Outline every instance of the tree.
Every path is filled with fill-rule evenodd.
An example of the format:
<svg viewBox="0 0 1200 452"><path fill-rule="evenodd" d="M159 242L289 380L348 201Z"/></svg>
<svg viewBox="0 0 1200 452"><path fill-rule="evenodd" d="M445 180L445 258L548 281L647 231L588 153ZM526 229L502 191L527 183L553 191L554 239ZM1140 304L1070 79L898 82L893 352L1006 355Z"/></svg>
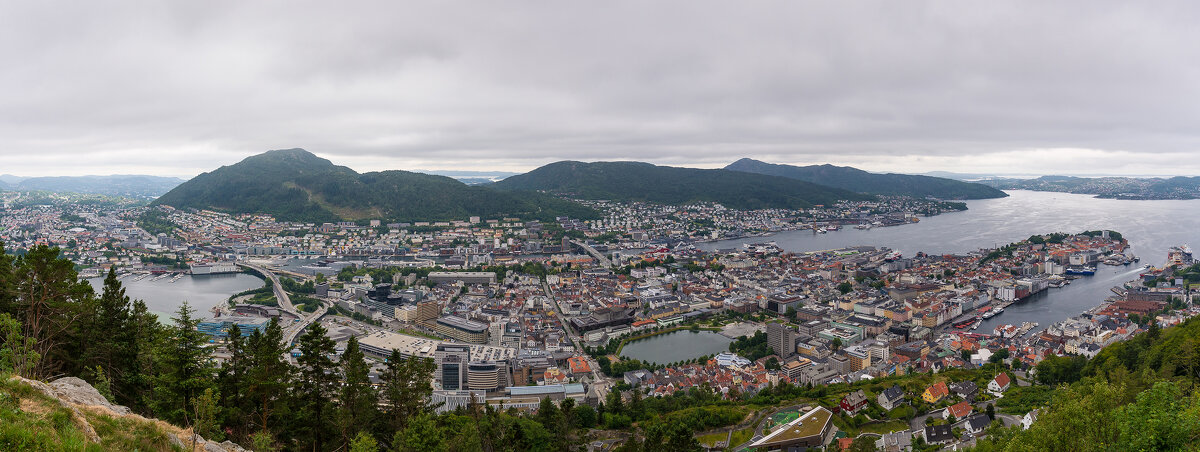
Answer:
<svg viewBox="0 0 1200 452"><path fill-rule="evenodd" d="M853 290L853 284L848 281L840 283L837 287L840 293L847 294Z"/></svg>
<svg viewBox="0 0 1200 452"><path fill-rule="evenodd" d="M841 348L842 344L842 342L840 338L835 337L831 342L831 348L835 351Z"/></svg>
<svg viewBox="0 0 1200 452"><path fill-rule="evenodd" d="M34 339L23 336L21 323L5 313L0 313L0 336L3 340L0 350L0 370L12 372L16 375L31 379L33 370L37 367L40 356L35 349Z"/></svg>
<svg viewBox="0 0 1200 452"><path fill-rule="evenodd" d="M380 394L389 427L394 431L402 430L408 423L410 419L420 414L429 414L433 409L427 404L433 389L430 377L437 366L431 359L415 357L406 359L397 351L393 350L386 363L385 370L381 376L383 388Z"/></svg>
<svg viewBox="0 0 1200 452"><path fill-rule="evenodd" d="M596 425L597 414L595 409L589 405L579 405L574 408L574 414L575 426L579 428L590 429Z"/></svg>
<svg viewBox="0 0 1200 452"><path fill-rule="evenodd" d="M357 339L352 336L347 343L346 349L341 358L341 368L344 382L339 395L340 408L339 413L339 423L345 443L349 443L359 432L371 430L377 417L377 398L375 390L370 386L369 375L369 367L359 346Z"/></svg>
<svg viewBox="0 0 1200 452"><path fill-rule="evenodd" d="M350 443L350 452L378 452L378 445L375 439L370 434L365 431L360 431Z"/></svg>
<svg viewBox="0 0 1200 452"><path fill-rule="evenodd" d="M988 403L985 410L987 415L990 419L995 419L995 408L994 403Z"/></svg>
<svg viewBox="0 0 1200 452"><path fill-rule="evenodd" d="M439 428L430 414L422 413L410 419L407 425L401 430L396 431L392 441L392 452L442 452L448 450L443 430Z"/></svg>
<svg viewBox="0 0 1200 452"><path fill-rule="evenodd" d="M328 442L335 438L336 433L333 429L335 414L333 399L336 394L339 377L336 366L331 357L335 352L335 344L328 336L325 328L319 322L311 324L305 333L299 337L299 345L300 355L297 359L298 368L295 392L296 400L296 421L307 427L298 431L297 439L304 449L317 450L324 450Z"/></svg>
<svg viewBox="0 0 1200 452"><path fill-rule="evenodd" d="M276 320L272 319L263 330L253 330L246 342L245 351L247 362L245 377L245 395L248 408L246 412L246 427L258 429L259 433L275 439L277 431L283 428L282 416L288 412L287 401L291 385L293 367L284 360L283 355L286 351L282 338L282 329Z"/></svg>
<svg viewBox="0 0 1200 452"><path fill-rule="evenodd" d="M33 341L33 349L41 358L30 371L31 376L40 377L62 370L75 373L82 369L78 361L80 343L78 327L94 295L90 284L79 279L73 262L65 258L60 258L58 249L38 244L30 249L23 256L17 257L11 267L11 277L4 291L11 292L11 298L2 301L6 306L0 306L0 312L7 312L20 320L24 337ZM0 272L9 273L7 269Z"/></svg>
<svg viewBox="0 0 1200 452"><path fill-rule="evenodd" d="M213 385L212 379L215 369L212 364L210 350L204 346L207 337L195 328L199 322L193 315L194 311L185 300L172 319L174 323L166 337L159 344L158 360L160 366L155 377L155 410L161 418L178 424L191 425L191 413L195 412L195 401L205 390Z"/></svg>
<svg viewBox="0 0 1200 452"><path fill-rule="evenodd" d="M960 351L960 356L962 360L963 361L969 363L971 362L971 352L968 350L964 349Z"/></svg>

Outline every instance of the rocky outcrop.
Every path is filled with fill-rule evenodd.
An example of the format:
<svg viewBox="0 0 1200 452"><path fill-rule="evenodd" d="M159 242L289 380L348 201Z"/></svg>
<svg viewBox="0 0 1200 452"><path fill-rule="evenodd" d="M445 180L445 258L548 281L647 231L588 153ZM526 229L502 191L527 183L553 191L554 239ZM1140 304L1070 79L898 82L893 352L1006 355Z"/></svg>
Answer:
<svg viewBox="0 0 1200 452"><path fill-rule="evenodd" d="M71 377L60 378L48 384L40 381L14 376L10 378L24 383L55 400L64 407L71 410L73 421L89 442L100 443L101 439L84 415L83 411L114 417L127 418L154 424L166 434L174 446L184 450L211 452L248 452L243 447L229 441L219 442L205 440L202 436L193 433L190 428L182 428L160 420L147 418L130 412L127 407L112 404L92 386L82 379Z"/></svg>

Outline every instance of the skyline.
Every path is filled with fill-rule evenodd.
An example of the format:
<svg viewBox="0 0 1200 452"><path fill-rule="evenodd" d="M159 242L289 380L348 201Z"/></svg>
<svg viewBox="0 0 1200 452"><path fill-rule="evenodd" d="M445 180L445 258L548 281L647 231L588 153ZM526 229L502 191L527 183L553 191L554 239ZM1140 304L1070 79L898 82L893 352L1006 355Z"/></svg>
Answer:
<svg viewBox="0 0 1200 452"><path fill-rule="evenodd" d="M774 2L735 6L703 2L507 5L352 3L125 3L120 6L7 3L0 18L0 55L11 63L0 70L0 119L0 172L23 176L145 174L187 178L268 150L299 147L359 171L406 169L523 172L557 160L638 160L662 165L715 168L746 156L773 163L847 165L875 172L1170 176L1200 174L1200 137L1189 127L1200 121L1200 107L1188 100L1200 93L1200 51L1189 46L1199 7L1183 2L1151 10L1119 3L1004 4L876 3L826 5Z"/></svg>

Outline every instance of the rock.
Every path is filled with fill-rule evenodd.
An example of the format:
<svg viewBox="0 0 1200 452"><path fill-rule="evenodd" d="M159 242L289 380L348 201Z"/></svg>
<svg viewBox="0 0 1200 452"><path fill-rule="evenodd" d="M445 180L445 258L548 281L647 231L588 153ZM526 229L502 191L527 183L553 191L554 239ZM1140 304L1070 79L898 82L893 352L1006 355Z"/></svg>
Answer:
<svg viewBox="0 0 1200 452"><path fill-rule="evenodd" d="M226 450L232 452L247 452L247 450L236 444L227 440L219 444Z"/></svg>
<svg viewBox="0 0 1200 452"><path fill-rule="evenodd" d="M70 403L82 405L98 406L103 407L118 415L125 415L130 414L130 410L126 407L112 404L93 387L84 380L74 377L64 377L51 382L49 385L60 400Z"/></svg>
<svg viewBox="0 0 1200 452"><path fill-rule="evenodd" d="M205 452L228 452L228 450L219 444L212 442L208 442L204 444L204 448Z"/></svg>

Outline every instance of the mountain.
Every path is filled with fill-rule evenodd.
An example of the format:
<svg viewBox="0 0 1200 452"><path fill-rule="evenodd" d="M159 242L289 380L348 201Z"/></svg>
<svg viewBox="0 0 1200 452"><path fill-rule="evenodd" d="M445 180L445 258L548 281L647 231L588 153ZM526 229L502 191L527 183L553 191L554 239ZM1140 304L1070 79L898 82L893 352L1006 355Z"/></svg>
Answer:
<svg viewBox="0 0 1200 452"><path fill-rule="evenodd" d="M14 186L23 180L28 179L25 177L17 176L9 174L0 175L0 183L6 184L9 186Z"/></svg>
<svg viewBox="0 0 1200 452"><path fill-rule="evenodd" d="M942 199L978 199L999 198L1008 196L998 189L979 184L937 177L888 173L884 174L872 173L855 168L827 165L798 166L779 164L772 164L748 158L743 158L725 167L728 170L790 178L857 192L884 195L897 195L919 197L932 197Z"/></svg>
<svg viewBox="0 0 1200 452"><path fill-rule="evenodd" d="M266 152L197 176L158 198L152 204L186 208L211 209L236 213L269 213L284 221L320 221L382 219L405 221L428 220L464 220L470 216L493 217L508 216L535 219L551 219L556 216L570 216L574 218L594 218L597 212L576 203L537 193L513 193L464 184L451 178L404 171L384 171L359 174L350 168L338 166L303 149L286 149Z"/></svg>
<svg viewBox="0 0 1200 452"><path fill-rule="evenodd" d="M110 176L67 176L22 178L12 187L18 190L33 191L71 192L142 198L155 198L165 193L185 181L179 178L141 175L112 175Z"/></svg>
<svg viewBox="0 0 1200 452"><path fill-rule="evenodd" d="M543 166L528 173L509 177L494 184L496 188L507 190L534 190L545 191L587 199L604 199L626 201L643 201L666 204L680 204L699 201L716 202L735 209L788 208L804 208L819 204L831 204L839 200L862 200L870 197L848 191L781 177L752 175L748 173L718 169L698 169L660 166L639 162L593 162L562 161Z"/></svg>
<svg viewBox="0 0 1200 452"><path fill-rule="evenodd" d="M1091 194L1103 198L1132 199L1193 199L1200 198L1200 177L1189 177L1179 176L1166 178L1102 177L1045 176L1033 179L989 179L978 182L1002 189L1016 189L1084 194Z"/></svg>

